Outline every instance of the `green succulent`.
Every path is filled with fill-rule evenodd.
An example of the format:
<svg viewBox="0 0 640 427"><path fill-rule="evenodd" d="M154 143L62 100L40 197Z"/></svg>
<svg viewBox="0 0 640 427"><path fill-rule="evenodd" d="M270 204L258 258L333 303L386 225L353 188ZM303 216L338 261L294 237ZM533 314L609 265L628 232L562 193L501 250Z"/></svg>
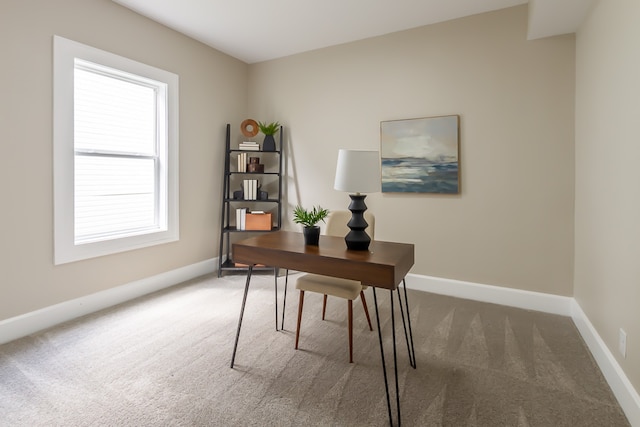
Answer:
<svg viewBox="0 0 640 427"><path fill-rule="evenodd" d="M320 206L314 206L312 210L307 210L298 204L294 209L293 213L294 215L293 221L306 227L312 227L316 225L319 221L324 221L329 214L329 210L325 209Z"/></svg>
<svg viewBox="0 0 640 427"><path fill-rule="evenodd" d="M275 122L267 124L259 121L258 124L259 129L263 134L268 135L273 135L280 129L280 125L279 122Z"/></svg>

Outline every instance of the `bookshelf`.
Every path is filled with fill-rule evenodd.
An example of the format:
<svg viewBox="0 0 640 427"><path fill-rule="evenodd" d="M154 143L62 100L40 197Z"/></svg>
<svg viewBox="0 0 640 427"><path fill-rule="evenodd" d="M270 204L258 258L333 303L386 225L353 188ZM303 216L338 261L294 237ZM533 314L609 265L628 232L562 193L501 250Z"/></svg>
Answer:
<svg viewBox="0 0 640 427"><path fill-rule="evenodd" d="M245 233L262 233L280 230L282 220L283 126L279 131L279 143L274 151L264 151L258 142L259 148L246 146L240 135L236 136L232 135L231 124L226 124L224 180L221 207L221 216L218 278L226 272L242 272L247 270L248 266L235 263L233 259L232 248L233 243L249 236ZM258 211L263 213L241 218L238 209L246 209L245 214ZM274 271L274 267L264 266L256 266L253 271ZM255 163L257 158L264 163Z"/></svg>

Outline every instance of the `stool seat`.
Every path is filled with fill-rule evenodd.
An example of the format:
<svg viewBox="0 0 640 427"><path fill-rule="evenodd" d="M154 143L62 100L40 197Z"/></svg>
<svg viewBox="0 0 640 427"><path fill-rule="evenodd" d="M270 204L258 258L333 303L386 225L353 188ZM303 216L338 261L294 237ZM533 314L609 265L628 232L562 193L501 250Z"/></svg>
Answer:
<svg viewBox="0 0 640 427"><path fill-rule="evenodd" d="M310 274L305 274L298 278L296 282L296 288L300 290L314 292L350 300L355 300L363 289L361 282L353 280L330 277L308 273Z"/></svg>

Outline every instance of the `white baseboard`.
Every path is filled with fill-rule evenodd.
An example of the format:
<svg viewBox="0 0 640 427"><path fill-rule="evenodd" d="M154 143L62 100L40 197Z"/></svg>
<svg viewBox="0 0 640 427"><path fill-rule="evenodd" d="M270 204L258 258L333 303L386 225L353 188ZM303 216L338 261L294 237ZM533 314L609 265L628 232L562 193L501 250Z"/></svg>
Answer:
<svg viewBox="0 0 640 427"><path fill-rule="evenodd" d="M571 316L571 303L574 298L503 287L421 275L413 274L407 274L406 283L407 288L444 295L526 309L567 316Z"/></svg>
<svg viewBox="0 0 640 427"><path fill-rule="evenodd" d="M406 280L406 286L411 289L467 299L509 306L571 317L597 363L620 405L632 426L640 426L640 397L620 366L583 311L578 303L574 298L474 283L413 274L408 274Z"/></svg>
<svg viewBox="0 0 640 427"><path fill-rule="evenodd" d="M71 300L18 316L0 321L0 344L14 340L78 317L95 312L150 293L169 287L196 277L211 273L217 270L217 257L133 282L79 298Z"/></svg>
<svg viewBox="0 0 640 427"><path fill-rule="evenodd" d="M575 324L586 343L629 421L632 426L640 426L640 396L628 379L624 372L611 352L599 335L576 300L572 300L572 312L571 316Z"/></svg>

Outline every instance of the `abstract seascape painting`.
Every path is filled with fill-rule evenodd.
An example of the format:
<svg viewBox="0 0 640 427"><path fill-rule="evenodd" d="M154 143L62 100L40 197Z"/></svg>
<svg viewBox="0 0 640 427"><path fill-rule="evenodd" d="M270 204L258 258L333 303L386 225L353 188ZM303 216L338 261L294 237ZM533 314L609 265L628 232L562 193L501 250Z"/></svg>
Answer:
<svg viewBox="0 0 640 427"><path fill-rule="evenodd" d="M400 192L423 193L458 194L460 190L459 179L459 115L454 115L445 116L387 121L381 122L381 154L382 192L396 193Z"/></svg>

